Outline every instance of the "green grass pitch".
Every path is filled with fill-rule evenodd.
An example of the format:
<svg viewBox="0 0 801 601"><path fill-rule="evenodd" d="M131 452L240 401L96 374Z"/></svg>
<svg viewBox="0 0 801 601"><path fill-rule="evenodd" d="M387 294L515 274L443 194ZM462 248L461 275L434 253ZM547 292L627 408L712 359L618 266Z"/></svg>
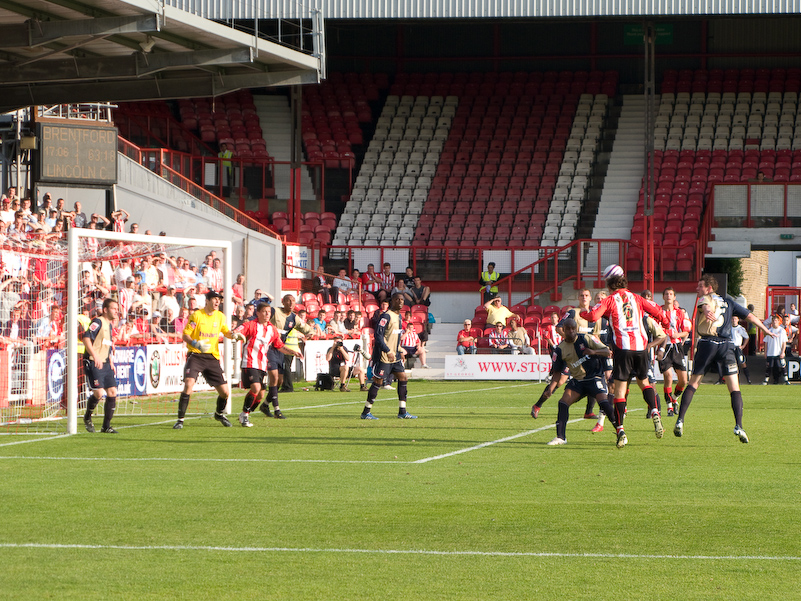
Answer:
<svg viewBox="0 0 801 601"><path fill-rule="evenodd" d="M673 418L664 417L666 436L657 441L639 393L632 393L626 425L630 445L616 450L613 428L592 435L593 421L581 420L585 402L574 405L564 447L550 447L559 393L546 403L537 421L528 414L544 385L518 382L410 382L408 405L418 420L398 420L396 393L381 390L373 411L380 421L359 420L366 393L302 392L280 395L286 420L269 419L256 412L253 428L224 428L208 416L189 418L183 431L173 431L173 418L139 416L115 418L118 436L84 433L69 437L0 437L1 514L0 555L0 599L349 600L620 600L797 599L801 564L801 471L801 404L796 386L745 386L745 427L752 441L742 445L734 435L729 398L723 386L703 385L694 399L681 440L672 436ZM241 407L242 391L234 392L232 422Z"/></svg>

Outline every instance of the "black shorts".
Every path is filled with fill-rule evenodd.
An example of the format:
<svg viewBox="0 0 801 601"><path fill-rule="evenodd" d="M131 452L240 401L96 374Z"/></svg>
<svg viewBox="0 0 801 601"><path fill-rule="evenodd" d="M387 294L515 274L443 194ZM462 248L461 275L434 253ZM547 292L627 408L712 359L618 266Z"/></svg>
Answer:
<svg viewBox="0 0 801 601"><path fill-rule="evenodd" d="M698 342L693 364L693 375L702 375L713 369L718 370L724 376L738 374L738 367L735 352L735 347L732 341L719 338L701 338Z"/></svg>
<svg viewBox="0 0 801 601"><path fill-rule="evenodd" d="M219 360L209 353L188 353L183 375L185 381L188 379L197 379L198 374L202 374L209 385L214 387L227 384Z"/></svg>
<svg viewBox="0 0 801 601"><path fill-rule="evenodd" d="M270 371L277 370L280 376L284 374L284 354L279 350L274 348L270 348L267 353L268 361L268 368Z"/></svg>
<svg viewBox="0 0 801 601"><path fill-rule="evenodd" d="M629 382L632 377L638 380L645 380L649 378L650 358L649 351L639 351L625 350L615 347L613 350L613 379L617 381Z"/></svg>
<svg viewBox="0 0 801 601"><path fill-rule="evenodd" d="M416 347L409 347L403 346L402 348L404 349L408 356L415 356L418 351L419 347L415 346Z"/></svg>
<svg viewBox="0 0 801 601"><path fill-rule="evenodd" d="M608 391L606 383L602 377L590 378L592 379L580 380L572 379L566 384L565 389L573 391L579 394L579 399L585 397L595 398L599 394L607 395Z"/></svg>
<svg viewBox="0 0 801 601"><path fill-rule="evenodd" d="M658 362L660 372L663 373L672 368L676 371L687 371L684 352L682 344L671 344L666 347L666 350L662 360Z"/></svg>
<svg viewBox="0 0 801 601"><path fill-rule="evenodd" d="M241 383L244 388L249 388L254 384L259 384L263 389L264 385L264 379L266 375L265 371L254 368L243 368L241 371Z"/></svg>
<svg viewBox="0 0 801 601"><path fill-rule="evenodd" d="M393 373L401 373L406 372L402 362L398 361L391 363L378 362L374 361L372 364L374 377L383 379L387 376Z"/></svg>
<svg viewBox="0 0 801 601"><path fill-rule="evenodd" d="M115 374L111 366L109 361L106 361L100 369L95 366L95 362L90 358L84 357L84 372L86 380L92 390L113 388L117 386Z"/></svg>

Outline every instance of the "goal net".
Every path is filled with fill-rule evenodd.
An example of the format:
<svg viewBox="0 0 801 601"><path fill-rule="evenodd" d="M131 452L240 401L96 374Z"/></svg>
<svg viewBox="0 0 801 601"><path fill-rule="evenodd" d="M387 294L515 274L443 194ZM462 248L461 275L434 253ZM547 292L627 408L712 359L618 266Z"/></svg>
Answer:
<svg viewBox="0 0 801 601"><path fill-rule="evenodd" d="M3 275L0 292L0 317L4 325L0 358L0 433L38 434L77 433L78 414L84 410L87 396L91 392L83 376L81 335L94 317L100 314L106 297L118 301L119 319L113 326L115 363L118 394L116 415L174 415L178 409L175 401L182 386L182 369L187 351L180 335L189 312L204 305L204 294L209 288L218 290L226 297L220 309L230 316L232 304L231 242L128 234L72 228L65 239L43 237L11 245L2 249ZM213 411L213 402L198 394L189 411L204 413ZM231 374L231 346L221 345L225 374ZM196 391L211 389L200 379ZM101 401L95 415L102 415L104 405Z"/></svg>

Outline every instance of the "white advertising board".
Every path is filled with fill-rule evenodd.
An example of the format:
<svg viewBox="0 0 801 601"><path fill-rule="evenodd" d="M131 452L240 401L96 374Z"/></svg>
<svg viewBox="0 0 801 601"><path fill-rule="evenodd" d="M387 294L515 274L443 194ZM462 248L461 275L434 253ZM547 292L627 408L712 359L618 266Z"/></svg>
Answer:
<svg viewBox="0 0 801 601"><path fill-rule="evenodd" d="M326 360L326 353L334 344L334 340L310 340L305 342L304 357L304 372L308 381L315 381L318 373L329 373L329 366ZM343 341L348 351L352 352L355 345L359 344L366 353L370 350L365 348L361 340L355 339L347 339ZM366 367L363 357L362 359L362 367Z"/></svg>

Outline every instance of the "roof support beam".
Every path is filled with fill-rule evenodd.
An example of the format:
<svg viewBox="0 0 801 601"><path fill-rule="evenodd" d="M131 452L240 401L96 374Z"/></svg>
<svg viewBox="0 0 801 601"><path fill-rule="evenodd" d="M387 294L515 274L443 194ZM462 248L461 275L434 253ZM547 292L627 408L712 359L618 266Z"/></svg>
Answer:
<svg viewBox="0 0 801 601"><path fill-rule="evenodd" d="M235 65L248 65L254 61L254 51L250 48L207 50L191 52L146 54L137 52L127 56L115 57L63 59L22 65L0 65L0 80L4 88L10 84L31 84L61 81L93 80L135 78L154 74L161 71L185 67L201 67Z"/></svg>
<svg viewBox="0 0 801 601"><path fill-rule="evenodd" d="M288 70L264 72L249 71L225 74L171 74L167 70L161 76L134 80L114 81L112 85L109 80L87 82L32 84L4 86L0 95L0 112L6 112L26 106L89 102L115 102L183 98L197 96L216 96L245 88L312 84L317 83L317 72L309 70Z"/></svg>
<svg viewBox="0 0 801 601"><path fill-rule="evenodd" d="M27 27L21 27L17 25L0 25L0 48L36 47L67 37L85 36L96 37L107 36L128 33L155 33L161 31L161 20L160 15L153 15L110 17L94 19L51 21L30 20L26 22Z"/></svg>

